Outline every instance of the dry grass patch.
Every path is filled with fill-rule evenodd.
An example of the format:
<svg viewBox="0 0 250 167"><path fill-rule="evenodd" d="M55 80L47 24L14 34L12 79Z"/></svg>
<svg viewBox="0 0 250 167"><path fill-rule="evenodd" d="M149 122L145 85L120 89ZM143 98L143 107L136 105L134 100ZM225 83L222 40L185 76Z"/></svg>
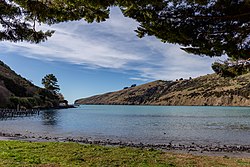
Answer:
<svg viewBox="0 0 250 167"><path fill-rule="evenodd" d="M199 156L188 154L175 154L177 153L169 154L167 153L162 155L163 156L161 157L170 162L170 161L176 165L176 166L185 167L249 167L250 165L250 158L236 158L224 156Z"/></svg>

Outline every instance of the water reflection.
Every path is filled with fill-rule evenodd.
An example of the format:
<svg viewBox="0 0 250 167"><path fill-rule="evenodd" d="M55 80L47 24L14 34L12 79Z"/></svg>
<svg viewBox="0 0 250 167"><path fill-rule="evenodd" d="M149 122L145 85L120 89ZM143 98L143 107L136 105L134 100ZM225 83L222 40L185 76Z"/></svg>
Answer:
<svg viewBox="0 0 250 167"><path fill-rule="evenodd" d="M45 125L57 125L58 123L58 114L59 114L57 110L46 110L42 112L41 111L41 116L42 124Z"/></svg>

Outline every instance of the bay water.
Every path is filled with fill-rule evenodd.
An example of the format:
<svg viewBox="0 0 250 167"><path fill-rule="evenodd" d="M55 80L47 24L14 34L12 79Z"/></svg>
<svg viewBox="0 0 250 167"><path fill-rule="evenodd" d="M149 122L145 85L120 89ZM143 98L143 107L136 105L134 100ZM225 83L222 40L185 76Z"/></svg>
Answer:
<svg viewBox="0 0 250 167"><path fill-rule="evenodd" d="M250 107L221 107L199 106L139 106L117 105L83 105L77 108L54 110L47 110L41 111L39 115L35 115L27 117L17 117L4 119L0 119L0 132L7 133L27 135L38 137L39 136L81 138L90 138L94 140L111 140L127 142L132 142L150 144L165 144L170 142L183 143L191 143L210 144L214 143L221 144L229 144L250 145Z"/></svg>

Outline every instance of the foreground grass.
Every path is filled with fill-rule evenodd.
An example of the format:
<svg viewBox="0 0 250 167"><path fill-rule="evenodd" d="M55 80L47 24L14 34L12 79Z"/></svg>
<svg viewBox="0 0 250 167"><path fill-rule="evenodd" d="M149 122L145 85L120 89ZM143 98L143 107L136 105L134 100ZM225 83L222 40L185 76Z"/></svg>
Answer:
<svg viewBox="0 0 250 167"><path fill-rule="evenodd" d="M238 158L212 157L208 156L194 156L186 154L180 154L166 153L149 149L140 149L125 147L114 147L90 145L71 143L45 142L36 143L36 142L7 141L0 141L0 166L14 166L12 167L21 166L23 167L28 166L48 167L71 166L69 167L78 166L148 166L170 166L168 167L177 166L250 166L250 159Z"/></svg>

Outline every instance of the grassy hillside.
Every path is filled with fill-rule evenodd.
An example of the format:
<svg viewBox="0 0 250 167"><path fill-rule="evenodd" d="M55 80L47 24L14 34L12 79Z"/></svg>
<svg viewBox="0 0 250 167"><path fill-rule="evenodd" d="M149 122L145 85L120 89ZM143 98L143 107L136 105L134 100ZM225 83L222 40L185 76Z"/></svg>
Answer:
<svg viewBox="0 0 250 167"><path fill-rule="evenodd" d="M119 104L142 105L206 105L239 106L250 106L250 74L247 74L233 78L224 78L214 74L209 75L203 76L197 78L185 80L175 81L163 81L159 80L142 85L125 89L119 91L108 93L101 95L97 95L92 97L76 100L75 104Z"/></svg>
<svg viewBox="0 0 250 167"><path fill-rule="evenodd" d="M18 75L8 66L1 61L0 62L0 108L16 108L18 104L21 106L25 108L42 107L52 107L58 105L58 101L57 96L46 90L38 87L33 84L29 81L19 75Z"/></svg>

